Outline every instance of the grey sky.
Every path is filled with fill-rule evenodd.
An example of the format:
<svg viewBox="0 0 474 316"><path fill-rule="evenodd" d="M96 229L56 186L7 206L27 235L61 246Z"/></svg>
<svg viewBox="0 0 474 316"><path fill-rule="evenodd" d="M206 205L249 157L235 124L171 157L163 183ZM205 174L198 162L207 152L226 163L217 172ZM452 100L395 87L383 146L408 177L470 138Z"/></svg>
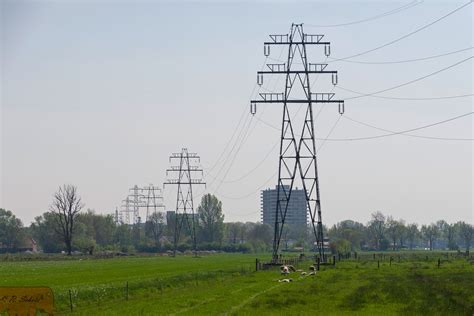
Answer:
<svg viewBox="0 0 474 316"><path fill-rule="evenodd" d="M277 169L279 132L247 114L257 72L264 61L263 44L269 34L287 33L292 22L305 23L306 33L323 34L332 44L332 58L350 56L388 42L435 20L467 1L424 2L398 13L363 23L337 27L310 27L357 21L397 8L409 2L353 2L347 1L297 2L240 2L221 4L211 2L41 1L26 2L1 0L1 174L0 206L12 210L27 224L47 209L58 186L64 183L76 184L87 207L102 213L111 213L134 185L163 184L169 155L184 147L201 155L204 168L213 167L245 110L244 123L250 124L250 134L218 189L218 184L227 171L235 153L222 165L228 152L206 176L207 192L215 193L223 202L226 221L259 220L259 187L273 187L278 179L268 181ZM376 209L411 222L428 223L442 218L450 222L461 220L473 222L473 171L472 142L434 140L397 135L372 140L323 143L319 159L323 220L327 225L349 218L365 222ZM472 97L425 101L396 100L364 97L346 101L346 116L389 130L399 131L439 121L472 111ZM416 34L384 48L353 59L357 61L397 61L441 54L473 46L472 5ZM377 91L424 76L472 56L473 49L439 58L400 64L365 64L338 62L328 66L339 71L339 86L366 93ZM424 80L381 94L385 96L416 98L472 94L472 59ZM417 135L453 138L473 138L472 115L458 120L411 133ZM341 118L330 138L349 138L379 135L384 133ZM337 109L327 105L316 121L318 137L325 138L338 117ZM258 115L267 124L280 126L281 106L259 106ZM164 195L167 208L174 208L175 191L167 188ZM284 87L282 80L265 83L268 90L281 91ZM312 62L324 62L324 54L314 51L309 55ZM323 92L331 86L319 77L315 90ZM261 166L241 180L234 182L256 166L273 149ZM335 92L340 99L355 95L336 88ZM278 59L281 51L274 49L270 57Z"/></svg>

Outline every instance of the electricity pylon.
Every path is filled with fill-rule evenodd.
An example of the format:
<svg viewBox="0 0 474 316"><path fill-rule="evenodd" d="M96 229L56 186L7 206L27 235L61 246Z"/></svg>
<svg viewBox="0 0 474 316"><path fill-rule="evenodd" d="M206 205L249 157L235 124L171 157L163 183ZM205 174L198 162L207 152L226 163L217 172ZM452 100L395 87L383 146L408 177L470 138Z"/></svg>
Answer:
<svg viewBox="0 0 474 316"><path fill-rule="evenodd" d="M118 208L116 208L116 209L113 216L114 216L114 222L117 226L118 225L122 223L122 213L118 211Z"/></svg>
<svg viewBox="0 0 474 316"><path fill-rule="evenodd" d="M127 225L131 224L130 217L130 213L132 213L134 212L133 207L133 202L128 195L125 200L121 201L125 204L122 204L121 208L121 217L120 215L123 224L127 224Z"/></svg>
<svg viewBox="0 0 474 316"><path fill-rule="evenodd" d="M317 74L331 74L333 86L337 84L337 71L326 70L328 64L318 63L308 63L307 52L307 45L322 45L326 56L330 56L330 42L321 41L325 35L315 35L305 34L303 30L303 24L292 24L290 34L276 35L270 35L271 42L264 42L264 56L270 56L270 47L276 45L288 45L287 63L267 64L268 70L257 72L257 84L263 85L263 75L274 75L283 74L286 78L285 89L283 93L259 93L261 99L251 100L250 109L251 115L256 113L258 103L283 103L283 109L279 161L277 200L273 244L273 260L277 260L289 203L296 176L300 177L306 195L307 207L311 220L312 228L320 258L325 262L323 229L322 222L319 180L316 153L315 132L313 116L313 103L337 103L339 112L342 116L344 109L344 100L333 100L334 93L313 93L310 84L310 75ZM294 123L297 112L290 104L299 104L306 105L305 119L297 125ZM298 136L294 130L298 127L303 131Z"/></svg>
<svg viewBox="0 0 474 316"><path fill-rule="evenodd" d="M164 209L165 205L163 204L163 200L162 191L159 187L155 186L154 187L152 183L148 186L143 188L143 200L144 204L143 207L146 207L146 221L148 221L150 216L150 209L154 212L156 212L158 208Z"/></svg>
<svg viewBox="0 0 474 316"><path fill-rule="evenodd" d="M145 196L143 194L143 189L138 187L136 184L134 187L128 190L133 192L127 197L131 198L129 200L133 209L133 223L135 224L139 224L141 223L141 219L139 211L140 208L145 206L144 200Z"/></svg>
<svg viewBox="0 0 474 316"><path fill-rule="evenodd" d="M175 178L169 178L163 185L170 184L177 185L176 211L174 221L175 221L174 238L174 256L176 252L179 241L181 230L185 220L190 232L193 244L193 249L195 256L197 251L196 232L196 220L194 211L193 194L193 185L206 185L202 180L203 170L197 165L200 161L200 157L195 153L189 153L187 149L183 148L181 153L173 153L170 157L170 163L175 159L179 160L179 164L176 165L172 164L170 168L166 170L167 175L170 173L175 175ZM200 177L196 176L196 172L200 173Z"/></svg>

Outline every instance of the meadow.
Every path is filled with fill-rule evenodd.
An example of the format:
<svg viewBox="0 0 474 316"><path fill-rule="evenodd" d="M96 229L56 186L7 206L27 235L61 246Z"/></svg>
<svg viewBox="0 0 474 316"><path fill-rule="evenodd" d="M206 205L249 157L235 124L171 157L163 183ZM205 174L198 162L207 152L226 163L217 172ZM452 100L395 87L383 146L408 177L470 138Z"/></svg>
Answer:
<svg viewBox="0 0 474 316"><path fill-rule="evenodd" d="M289 276L294 281L289 283L279 283L280 275L278 270L255 271L255 257L268 261L269 254L217 254L198 257L186 256L169 257L163 256L135 256L106 259L85 258L73 260L0 262L0 286L49 286L54 290L57 314L100 315L145 315L168 314L201 315L241 315L256 314L261 315L370 314L389 314L474 315L474 265L472 259L447 253L417 252L399 252L379 254L359 254L358 258L344 259L333 265L322 266L315 276L302 276L298 273L293 273ZM299 262L298 267L307 271L313 260Z"/></svg>

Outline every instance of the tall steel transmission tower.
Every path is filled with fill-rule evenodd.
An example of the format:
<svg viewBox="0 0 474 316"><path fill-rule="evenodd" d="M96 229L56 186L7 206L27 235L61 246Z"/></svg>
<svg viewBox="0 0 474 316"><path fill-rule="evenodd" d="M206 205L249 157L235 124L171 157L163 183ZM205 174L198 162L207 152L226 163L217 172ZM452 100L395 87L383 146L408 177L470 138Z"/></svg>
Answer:
<svg viewBox="0 0 474 316"><path fill-rule="evenodd" d="M196 220L194 211L193 194L193 185L205 185L202 179L203 170L199 168L200 157L195 153L189 153L187 149L183 148L181 153L173 153L170 157L170 163L172 163L169 169L166 170L167 176L170 172L174 178L169 178L163 185L170 184L177 185L176 211L174 220L175 224L174 233L174 256L179 242L180 234L185 221L191 233L194 253L196 254L197 247L196 238ZM176 164L171 162L176 160Z"/></svg>
<svg viewBox="0 0 474 316"><path fill-rule="evenodd" d="M117 225L120 225L118 224L122 223L122 213L118 211L118 209L117 207L113 215L114 219L114 223Z"/></svg>
<svg viewBox="0 0 474 316"><path fill-rule="evenodd" d="M151 214L150 215L150 210L152 210L152 212L157 212L158 209L164 209L165 205L163 204L163 200L162 191L159 187L155 186L152 185L154 184L149 184L151 185L145 187L142 189L143 195L144 206L142 206L146 208L146 221L148 221Z"/></svg>
<svg viewBox="0 0 474 316"><path fill-rule="evenodd" d="M133 191L132 192L129 196L133 210L133 223L136 224L140 224L141 222L140 212L139 211L140 207L144 207L144 200L145 196L143 194L143 189L138 187L136 184L134 187L129 189L129 191Z"/></svg>
<svg viewBox="0 0 474 316"><path fill-rule="evenodd" d="M139 210L142 207L144 207L144 196L142 193L143 189L136 185L128 190L132 192L126 197L126 199L122 201L121 219L122 223L127 224L139 224L141 221Z"/></svg>
<svg viewBox="0 0 474 316"><path fill-rule="evenodd" d="M149 218L151 209L155 212L160 208L164 210L162 191L159 187L151 185L141 188L136 185L128 190L131 192L123 202L120 215L116 214L116 221L127 224L140 224L142 220L139 209L146 208L146 222Z"/></svg>
<svg viewBox="0 0 474 316"><path fill-rule="evenodd" d="M121 217L121 223L126 224L132 224L132 223L130 219L130 214L134 212L133 205L133 201L128 195L125 200L122 201L123 204L121 206L121 214L120 219Z"/></svg>
<svg viewBox="0 0 474 316"><path fill-rule="evenodd" d="M304 33L302 24L292 24L290 34L276 35L270 35L271 42L264 42L264 56L270 56L270 47L277 45L286 45L288 50L286 63L267 64L268 70L257 72L257 83L262 86L264 75L286 75L285 88L283 93L259 93L260 99L251 100L250 109L251 115L256 113L258 103L283 103L283 109L279 161L277 201L276 207L273 246L273 259L277 260L289 202L296 178L300 178L306 195L307 207L311 220L312 228L320 258L325 262L323 229L321 211L320 192L316 152L315 132L313 116L313 103L337 103L339 112L342 116L344 109L344 100L333 100L334 93L326 92L315 92L311 91L310 75L330 74L332 78L332 84L337 85L337 71L326 70L328 64L320 63L308 63L307 46L320 45L324 47L325 56L330 56L330 42L321 41L325 35L312 35ZM306 107L304 120L297 122L296 117L299 110L295 110L293 104L299 104ZM301 130L301 134L296 134L295 129Z"/></svg>

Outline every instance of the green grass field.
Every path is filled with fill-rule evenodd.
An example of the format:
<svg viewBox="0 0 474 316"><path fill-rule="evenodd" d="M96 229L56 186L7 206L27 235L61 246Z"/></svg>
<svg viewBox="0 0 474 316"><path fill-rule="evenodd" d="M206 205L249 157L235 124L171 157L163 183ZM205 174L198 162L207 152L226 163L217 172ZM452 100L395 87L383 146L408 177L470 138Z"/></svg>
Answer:
<svg viewBox="0 0 474 316"><path fill-rule="evenodd" d="M374 259L370 253L360 258L340 261L334 266L325 266L314 276L301 277L299 273L291 273L292 283L279 283L280 276L278 270L255 271L255 255L231 254L219 254L194 258L189 256L167 257L126 257L110 259L99 259L5 262L0 262L0 286L50 286L54 292L58 314L70 314L69 292L73 301L73 314L90 315L152 315L159 314L210 315L233 314L246 315L251 314L266 315L274 314L295 315L336 314L389 314L474 315L474 265L466 258L447 257L443 254L430 253L428 259L425 252L419 255L412 253L395 254L391 265L387 256ZM312 261L301 262L299 268L307 270ZM441 267L437 266L438 257L442 259ZM262 260L270 257L259 255Z"/></svg>

